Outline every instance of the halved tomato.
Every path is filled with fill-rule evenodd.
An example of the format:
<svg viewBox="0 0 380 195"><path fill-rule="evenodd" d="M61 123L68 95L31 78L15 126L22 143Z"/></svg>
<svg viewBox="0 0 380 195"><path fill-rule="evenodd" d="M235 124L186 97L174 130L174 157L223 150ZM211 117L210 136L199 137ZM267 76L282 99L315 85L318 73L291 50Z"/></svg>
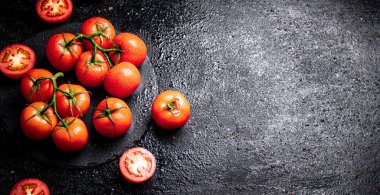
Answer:
<svg viewBox="0 0 380 195"><path fill-rule="evenodd" d="M58 23L66 21L72 14L73 9L73 5L71 0L38 0L36 6L36 10L38 15L44 22L49 23Z"/></svg>
<svg viewBox="0 0 380 195"><path fill-rule="evenodd" d="M126 150L121 157L119 163L119 168L123 178L129 182L139 184L137 183L142 183L146 181L151 178L154 174L156 167L156 160L152 154L152 153L147 150L147 149L139 147L134 147L136 148L131 148Z"/></svg>
<svg viewBox="0 0 380 195"><path fill-rule="evenodd" d="M36 59L35 52L29 47L25 45L17 43L6 46L2 49L0 53L0 64L1 72L6 76L12 79L17 79L22 77L23 75L34 67Z"/></svg>
<svg viewBox="0 0 380 195"><path fill-rule="evenodd" d="M15 184L12 189L10 193L10 195L50 195L49 189L47 185L45 183L38 179L32 178L27 178L29 179L24 179Z"/></svg>

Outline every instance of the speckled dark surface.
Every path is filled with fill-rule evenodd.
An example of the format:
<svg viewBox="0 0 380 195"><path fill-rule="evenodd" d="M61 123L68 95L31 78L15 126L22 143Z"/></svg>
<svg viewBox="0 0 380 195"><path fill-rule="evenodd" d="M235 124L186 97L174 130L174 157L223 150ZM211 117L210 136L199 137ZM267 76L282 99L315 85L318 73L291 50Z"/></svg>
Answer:
<svg viewBox="0 0 380 195"><path fill-rule="evenodd" d="M6 194L18 180L28 177L38 177L48 184L53 194L284 194L380 194L380 188L380 78L380 1L329 0L311 1L199 1L127 1L103 0L74 1L75 9L69 23L82 22L93 15L107 18L121 31L129 31L146 38L150 60L157 78L158 90L175 89L184 93L192 106L192 115L188 124L182 129L172 134L163 134L151 123L143 130L147 132L133 144L150 149L158 161L156 175L149 181L141 185L133 185L123 181L119 173L117 160L91 168L68 169L42 163L27 155L12 139L8 139L8 120L17 120L7 116L8 110L2 109L0 119L0 194ZM59 26L45 24L37 18L32 0L15 2L0 1L0 47L15 42L23 42L38 33ZM18 82L1 77L0 105L4 107L6 95L17 92ZM16 108L25 102L14 102Z"/></svg>

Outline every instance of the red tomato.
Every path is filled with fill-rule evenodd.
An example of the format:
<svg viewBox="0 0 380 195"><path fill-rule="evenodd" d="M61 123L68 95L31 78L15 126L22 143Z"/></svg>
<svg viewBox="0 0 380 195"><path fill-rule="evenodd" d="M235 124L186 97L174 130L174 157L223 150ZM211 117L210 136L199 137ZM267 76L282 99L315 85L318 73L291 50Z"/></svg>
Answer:
<svg viewBox="0 0 380 195"><path fill-rule="evenodd" d="M133 64L127 62L123 62L119 64L118 64L111 69L106 75L104 82L104 86L107 92L111 94L112 96L120 98L124 98L130 96L138 87L140 83L141 79L140 74L138 70Z"/></svg>
<svg viewBox="0 0 380 195"><path fill-rule="evenodd" d="M105 76L109 69L109 66L104 56L101 52L97 52L95 56L95 60L93 64L91 61L92 56L92 52L88 51L87 51L83 53L82 53L77 61L75 70L77 78L82 85L89 87L97 87L102 85L104 80Z"/></svg>
<svg viewBox="0 0 380 195"><path fill-rule="evenodd" d="M30 102L36 102L38 101L47 102L52 99L53 91L53 85L51 80L47 79L46 79L39 81L35 81L42 77L53 77L52 73L47 70L43 69L33 69L29 71L22 77L20 88L22 94L27 101Z"/></svg>
<svg viewBox="0 0 380 195"><path fill-rule="evenodd" d="M58 148L63 151L68 152L73 152L78 151L84 148L88 141L88 132L87 128L85 124L81 119L72 117L70 117L62 119L68 126L66 129L61 121L57 124L57 125L52 134L52 137L53 141Z"/></svg>
<svg viewBox="0 0 380 195"><path fill-rule="evenodd" d="M121 157L119 163L119 168L123 178L129 182L134 183L142 183L146 181L152 177L155 171L156 167L156 161L152 153L145 149L140 147L134 147L136 148L131 148L125 151Z"/></svg>
<svg viewBox="0 0 380 195"><path fill-rule="evenodd" d="M73 9L73 5L71 0L38 0L36 4L36 10L38 15L44 22L49 23L58 23L67 21L68 19L72 14Z"/></svg>
<svg viewBox="0 0 380 195"><path fill-rule="evenodd" d="M69 117L71 116L76 117L80 117L84 115L88 110L90 105L90 97L88 91L83 87L79 85L71 84L64 84L60 86L59 86L57 91L56 94L56 106L58 114L62 117Z"/></svg>
<svg viewBox="0 0 380 195"><path fill-rule="evenodd" d="M2 49L0 53L0 68L2 73L6 76L12 79L17 79L22 77L23 75L34 67L36 59L35 52L29 47L25 45L16 43L7 46Z"/></svg>
<svg viewBox="0 0 380 195"><path fill-rule="evenodd" d="M45 112L41 112L50 105L43 102L34 102L28 106L21 112L20 123L23 131L26 137L33 140L41 140L45 138L50 135L57 123L57 118L52 108L50 106Z"/></svg>
<svg viewBox="0 0 380 195"><path fill-rule="evenodd" d="M120 54L119 61L118 58L118 54L114 52L110 52L111 59L113 63L117 64L121 62L129 62L133 64L137 67L139 67L144 61L146 57L147 53L147 48L143 40L141 39L137 36L131 33L122 33L118 35L113 39L113 40L116 45L122 50L125 51Z"/></svg>
<svg viewBox="0 0 380 195"><path fill-rule="evenodd" d="M47 185L45 183L38 179L32 178L27 178L29 179L24 179L15 184L11 190L10 195L50 195L49 189Z"/></svg>
<svg viewBox="0 0 380 195"><path fill-rule="evenodd" d="M50 38L47 43L46 48L46 55L49 61L52 65L54 67L58 70L61 71L68 71L74 68L75 65L78 58L83 51L83 50L82 46L80 42L76 40L70 45L66 45L67 43L75 37L76 36L70 33L59 33L61 34L56 34L51 37Z"/></svg>
<svg viewBox="0 0 380 195"><path fill-rule="evenodd" d="M177 91L169 90L161 93L156 97L152 105L151 113L154 120L158 126L164 129L171 130L180 128L185 125L188 120L190 116L190 106L184 95Z"/></svg>
<svg viewBox="0 0 380 195"><path fill-rule="evenodd" d="M91 35L95 33L99 30L104 30L104 32L103 32L106 36L107 37L102 36L98 36L94 37L94 41L101 47L105 49L110 48L111 46L111 40L114 39L115 35L115 30L112 24L106 19L99 17L94 17L86 20L82 25L80 32L85 35ZM82 41L85 49L88 50L92 50L93 46L90 41L83 39Z"/></svg>
<svg viewBox="0 0 380 195"><path fill-rule="evenodd" d="M127 104L123 100L116 98L106 98L99 103L93 116L93 122L94 126L98 133L106 137L113 138L124 134L130 128L132 121L132 114Z"/></svg>

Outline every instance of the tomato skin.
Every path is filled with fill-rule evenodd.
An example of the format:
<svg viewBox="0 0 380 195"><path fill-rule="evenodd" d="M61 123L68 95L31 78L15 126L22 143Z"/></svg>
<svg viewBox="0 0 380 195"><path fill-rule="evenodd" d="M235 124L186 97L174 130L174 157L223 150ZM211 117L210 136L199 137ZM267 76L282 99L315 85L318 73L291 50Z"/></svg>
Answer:
<svg viewBox="0 0 380 195"><path fill-rule="evenodd" d="M124 51L120 56L120 61L116 62L117 60L117 54L113 52L110 52L110 56L113 63L114 63L129 62L133 64L137 67L140 67L143 62L145 61L147 53L147 48L143 40L139 37L138 36L131 33L122 33L118 35L117 35L113 40L115 44L120 46L120 49Z"/></svg>
<svg viewBox="0 0 380 195"><path fill-rule="evenodd" d="M24 98L29 102L36 102L38 101L47 102L51 100L53 93L53 85L51 80L47 79L44 80L40 82L39 87L39 91L37 90L33 92L33 82L31 78L35 80L36 80L42 77L53 77L52 73L47 70L43 69L32 69L25 74L21 80L20 90Z"/></svg>
<svg viewBox="0 0 380 195"><path fill-rule="evenodd" d="M56 34L51 37L50 38L47 43L46 48L46 55L49 61L52 65L54 67L58 70L61 71L68 71L73 69L80 55L83 51L82 45L81 45L78 40L74 41L74 44L69 47L73 53L69 52L68 50L64 48L65 42L65 37L68 43L71 40L76 36L70 33L59 33L61 34Z"/></svg>
<svg viewBox="0 0 380 195"><path fill-rule="evenodd" d="M71 0L61 0L62 4L57 8L60 10L55 11L48 5L52 5L53 7L57 6L57 5L56 1L52 2L54 0L38 0L36 4L36 11L38 15L44 22L49 23L58 23L67 21L72 14L73 9L73 5Z"/></svg>
<svg viewBox="0 0 380 195"><path fill-rule="evenodd" d="M71 84L63 84L57 88L68 93L72 92L73 98L68 97L63 93L62 92L57 90L56 95L56 106L58 114L62 117L80 117L84 115L88 110L90 105L90 97L88 91L83 87L79 85ZM75 103L70 102L70 100L74 101L74 98L77 103L79 109L73 104ZM72 112L71 114L70 104L72 108Z"/></svg>
<svg viewBox="0 0 380 195"><path fill-rule="evenodd" d="M101 38L98 36L94 37L94 41L101 47L104 49L106 49L110 48L112 44L110 40L114 39L116 33L114 28L110 21L106 19L99 17L93 17L88 19L82 24L80 32L85 35L92 35L92 34L97 32L98 31L97 26L98 24L101 29L108 28L103 33L108 36L109 39L102 37ZM92 50L93 46L90 41L83 39L82 41L85 49L88 50Z"/></svg>
<svg viewBox="0 0 380 195"><path fill-rule="evenodd" d="M36 60L36 56L34 51L29 47L25 45L17 43L14 43L3 48L0 53L0 69L3 74L9 78L14 79L18 79L22 77L23 75L34 67ZM20 62L18 63L14 63L14 59L16 62Z"/></svg>
<svg viewBox="0 0 380 195"><path fill-rule="evenodd" d="M180 92L171 90L168 90L161 93L157 96L153 102L151 112L153 118L157 125L163 129L170 130L178 129L185 125L190 117L190 106L184 95ZM167 106L174 101L174 107L172 111Z"/></svg>
<svg viewBox="0 0 380 195"><path fill-rule="evenodd" d="M50 134L55 127L57 123L57 118L52 108L51 107L46 110L44 114L48 116L44 119L41 115L38 115L39 111L35 108L36 106L39 110L43 110L46 106L48 106L46 103L42 102L34 102L28 106L21 111L20 122L24 134L28 138L32 140L41 140L45 138L50 135ZM33 116L36 115L37 113L37 116Z"/></svg>
<svg viewBox="0 0 380 195"><path fill-rule="evenodd" d="M49 189L47 185L42 181L38 179L34 178L29 178L21 180L15 184L12 188L10 192L10 195L21 195L25 194L36 195L50 195Z"/></svg>
<svg viewBox="0 0 380 195"><path fill-rule="evenodd" d="M140 83L141 79L141 78L140 74L138 70L133 64L127 62L123 62L119 64L118 64L112 68L111 69L106 75L105 79L104 80L104 86L107 92L113 96L116 97L120 98L124 98L130 96L138 87Z"/></svg>
<svg viewBox="0 0 380 195"><path fill-rule="evenodd" d="M61 150L65 152L73 152L78 151L84 148L86 145L88 141L88 132L87 128L85 124L81 119L73 117L68 117L63 119L63 121L67 122L69 125L67 130L64 126L63 128L61 120L57 125L55 129L53 130L52 137L53 141L57 147Z"/></svg>
<svg viewBox="0 0 380 195"><path fill-rule="evenodd" d="M75 67L75 70L77 78L82 85L89 87L97 87L102 85L106 74L109 70L109 66L104 56L101 52L97 52L95 58L96 61L103 61L91 66L87 63L89 63L92 57L92 52L88 51L86 51L80 55Z"/></svg>
<svg viewBox="0 0 380 195"><path fill-rule="evenodd" d="M132 114L127 104L123 100L116 98L107 98L103 100L97 105L97 109L94 113L93 118L93 124L97 132L103 136L110 138L116 137L122 135L126 133L130 127L132 123ZM102 110L106 110L108 105L109 110L113 111L110 116L113 122L107 117L98 118L102 115Z"/></svg>
<svg viewBox="0 0 380 195"><path fill-rule="evenodd" d="M126 150L121 157L119 163L119 168L123 178L127 181L133 183L137 184L142 183L150 179L154 174L156 167L156 160L152 153L146 149L141 147L134 147L136 148L131 148ZM137 166L141 172L140 173L136 172L138 170L132 170ZM135 166L131 165L129 167L127 163L134 164Z"/></svg>

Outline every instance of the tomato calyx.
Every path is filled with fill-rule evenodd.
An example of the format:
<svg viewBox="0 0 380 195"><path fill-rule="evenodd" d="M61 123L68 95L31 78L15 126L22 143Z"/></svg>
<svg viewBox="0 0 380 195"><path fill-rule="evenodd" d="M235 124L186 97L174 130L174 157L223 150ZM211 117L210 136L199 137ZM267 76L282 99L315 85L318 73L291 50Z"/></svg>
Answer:
<svg viewBox="0 0 380 195"><path fill-rule="evenodd" d="M69 130L69 126L77 119L75 116L73 120L69 122L67 118L61 120L61 124L56 125L60 128L56 128L55 131L62 130L60 129L65 129L67 132L71 140L71 134Z"/></svg>
<svg viewBox="0 0 380 195"><path fill-rule="evenodd" d="M179 109L178 108L178 101L179 101L176 97L175 99L166 105L165 109L170 111L172 115L176 115L180 113Z"/></svg>
<svg viewBox="0 0 380 195"><path fill-rule="evenodd" d="M72 40L68 41L67 38L63 32L62 35L62 36L64 40L64 44L59 43L58 45L64 48L64 51L62 52L58 61L62 60L61 59L67 51L71 53L70 54L74 55L75 57L79 57L72 51L71 46L76 45L80 45L81 43L75 40L77 39L73 38Z"/></svg>
<svg viewBox="0 0 380 195"><path fill-rule="evenodd" d="M103 109L94 108L102 113L98 114L95 118L96 119L107 117L110 121L114 127L115 130L116 128L115 124L112 118L112 113L113 113L123 108L127 108L125 107L121 107L113 109L110 109L108 103L108 97L106 97L106 109L101 110Z"/></svg>
<svg viewBox="0 0 380 195"><path fill-rule="evenodd" d="M62 93L68 98L69 104L70 112L72 116L74 115L73 108L73 103L75 107L76 107L80 114L80 116L84 116L83 115L75 97L81 94L87 93L91 93L88 91L81 91L74 93L72 87L72 86L69 82L69 92L65 91L61 89L57 88L57 92L58 91ZM75 115L74 117L76 117Z"/></svg>
<svg viewBox="0 0 380 195"><path fill-rule="evenodd" d="M100 42L102 46L104 42L103 37L107 38L109 41L110 39L104 32L111 27L107 26L105 28L101 28L100 24L98 23L100 22L96 22L96 24L97 32L99 33L98 37L99 35Z"/></svg>
<svg viewBox="0 0 380 195"><path fill-rule="evenodd" d="M25 120L28 121L33 118L37 116L41 116L51 127L52 125L51 119L50 117L46 112L50 107L50 105L49 104L45 104L43 108L41 109L36 106L32 104L30 105L38 111L38 112L33 115L27 119Z"/></svg>
<svg viewBox="0 0 380 195"><path fill-rule="evenodd" d="M33 84L32 85L32 90L29 95L27 99L29 101L31 101L32 98L37 91L39 98L43 99L41 94L40 87L41 82L47 79L52 79L52 77L48 76L42 77L38 79L37 80L32 77L29 75L27 75L30 80L31 80Z"/></svg>

